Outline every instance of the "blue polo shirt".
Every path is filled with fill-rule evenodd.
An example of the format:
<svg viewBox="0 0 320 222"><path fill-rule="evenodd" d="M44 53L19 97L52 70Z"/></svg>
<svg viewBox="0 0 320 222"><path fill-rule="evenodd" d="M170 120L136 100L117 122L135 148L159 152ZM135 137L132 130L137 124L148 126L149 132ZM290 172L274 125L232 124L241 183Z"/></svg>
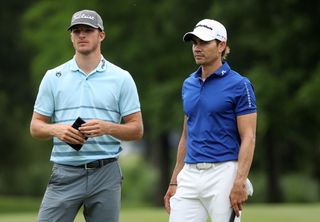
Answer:
<svg viewBox="0 0 320 222"><path fill-rule="evenodd" d="M123 117L140 111L140 104L136 86L130 74L126 71L109 62L101 56L101 60L98 66L88 75L81 71L74 58L67 62L51 70L48 70L41 82L35 104L34 111L40 114L50 117L53 123L71 125L78 116L87 121L93 119L99 119L116 123L120 123ZM80 151L76 151L67 144L55 137L53 139L53 148L50 160L56 163L72 165L79 165L99 159L117 157L122 150L119 140L109 135L104 135L99 137L89 138Z"/></svg>
<svg viewBox="0 0 320 222"><path fill-rule="evenodd" d="M214 162L223 162L233 160L237 160L240 146L240 139L237 126L236 118L238 116L256 112L256 102L253 87L249 80L231 69L226 61L223 65L204 81L201 78L201 67L195 72L190 75L184 82L182 89L182 94L183 108L184 112L187 117L187 148L185 163Z"/></svg>

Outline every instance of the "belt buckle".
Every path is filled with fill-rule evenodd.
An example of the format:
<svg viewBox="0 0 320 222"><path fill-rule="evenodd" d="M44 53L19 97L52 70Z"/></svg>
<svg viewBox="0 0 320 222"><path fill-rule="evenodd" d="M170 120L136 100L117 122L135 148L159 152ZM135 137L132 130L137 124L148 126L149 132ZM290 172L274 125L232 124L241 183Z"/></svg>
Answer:
<svg viewBox="0 0 320 222"><path fill-rule="evenodd" d="M212 168L213 164L211 163L197 163L196 166L197 169L200 170L206 170Z"/></svg>
<svg viewBox="0 0 320 222"><path fill-rule="evenodd" d="M85 171L86 170L95 169L97 167L87 167L89 166L87 165L91 163L88 163L84 164Z"/></svg>

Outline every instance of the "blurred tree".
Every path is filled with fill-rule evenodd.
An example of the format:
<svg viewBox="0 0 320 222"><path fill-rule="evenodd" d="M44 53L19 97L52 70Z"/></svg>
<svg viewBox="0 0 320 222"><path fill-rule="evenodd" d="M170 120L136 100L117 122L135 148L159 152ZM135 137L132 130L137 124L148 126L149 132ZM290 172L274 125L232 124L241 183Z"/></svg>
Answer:
<svg viewBox="0 0 320 222"><path fill-rule="evenodd" d="M28 55L25 44L22 40L21 31L22 27L20 22L21 16L28 6L35 1L27 0L22 2L17 0L1 1L0 6L0 26L2 27L0 37L1 46L0 55L1 64L0 69L0 112L1 116L0 121L0 133L1 131L0 150L0 194L6 194L11 193L13 189L19 190L18 176L20 168L24 166L28 161L25 155L29 150L25 142L25 127L29 120L30 113L26 111L31 110L30 99L31 101L30 86L30 77L28 71L28 65L31 59Z"/></svg>
<svg viewBox="0 0 320 222"><path fill-rule="evenodd" d="M83 8L96 9L104 18L107 38L103 44L103 53L108 60L128 70L134 77L140 94L145 127L146 155L147 159L154 163L160 171L159 188L156 194L156 203L160 205L171 173L170 164L175 157L169 155L175 151L177 144L170 143L170 134L181 131L183 113L181 105L181 86L185 78L196 68L192 57L191 46L182 42L182 35L191 29L201 18L215 18L226 25L229 35L228 41L232 50L228 60L233 68L249 77L254 84L258 103L258 138L253 170L264 170L268 176L268 197L271 202L283 201L281 186L281 175L287 172L297 171L315 175L319 180L320 176L318 164L320 152L319 129L320 120L317 114L320 76L319 59L319 17L320 3L307 4L302 0L268 1L257 0L229 1L218 0L212 1L204 0L200 2L195 0L157 0L153 1L139 0L106 1L98 0L86 1L82 0L76 1L67 0L63 3L47 0L39 1L31 6L23 18L23 36L11 35L20 31L18 13L25 11L20 8L33 1L19 2L15 0L1 8L2 22L7 31L0 36L1 42L8 42L1 51L1 58L8 62L1 68L0 106L2 115L13 117L0 120L4 139L2 147L13 147L11 151L1 149L1 154L11 161L0 163L2 167L7 167L9 163L18 161L22 164L25 159L21 155L24 151L23 143L13 138L11 134L20 135L21 122L29 121L32 110L29 91L30 81L27 70L28 62L32 61L31 69L33 84L32 98L35 94L40 81L46 70L59 64L72 57L73 51L66 28L70 21L71 13ZM3 73L10 73L16 77L5 81ZM10 25L5 21L11 21ZM29 114L24 110L30 110Z"/></svg>
<svg viewBox="0 0 320 222"><path fill-rule="evenodd" d="M258 101L258 127L257 154L254 163L264 169L268 176L268 192L267 197L270 202L278 202L283 201L280 181L282 173L289 172L310 172L312 168L315 175L319 178L319 132L318 128L319 124L315 107L319 106L318 98L320 91L316 89L315 84L319 82L319 64L320 48L318 43L319 35L319 21L320 3L308 4L300 0L288 0L279 2L273 1L259 1L245 0L240 2L233 0L227 1L216 1L212 8L212 15L223 16L229 31L229 40L231 44L231 49L235 48L230 57L230 62L250 77L254 84Z"/></svg>

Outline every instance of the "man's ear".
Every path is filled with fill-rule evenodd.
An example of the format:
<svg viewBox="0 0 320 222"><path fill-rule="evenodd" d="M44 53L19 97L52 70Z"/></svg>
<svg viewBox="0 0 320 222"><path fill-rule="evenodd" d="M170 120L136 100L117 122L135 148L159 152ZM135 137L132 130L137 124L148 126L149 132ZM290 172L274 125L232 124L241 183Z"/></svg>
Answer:
<svg viewBox="0 0 320 222"><path fill-rule="evenodd" d="M99 35L102 42L105 38L105 32L99 32Z"/></svg>
<svg viewBox="0 0 320 222"><path fill-rule="evenodd" d="M220 43L219 41L218 47L218 51L221 53L225 50L227 45L226 42L222 41Z"/></svg>

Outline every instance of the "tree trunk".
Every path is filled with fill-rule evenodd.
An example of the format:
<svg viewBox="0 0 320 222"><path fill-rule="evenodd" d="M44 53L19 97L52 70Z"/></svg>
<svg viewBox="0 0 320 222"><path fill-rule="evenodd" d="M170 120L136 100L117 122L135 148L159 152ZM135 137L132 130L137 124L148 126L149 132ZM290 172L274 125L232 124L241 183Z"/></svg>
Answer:
<svg viewBox="0 0 320 222"><path fill-rule="evenodd" d="M318 193L319 195L318 199L320 199L320 169L319 165L320 161L320 142L318 142L318 143L315 147L315 152L313 156L313 163L314 165L313 170L314 168L313 174L316 180L317 185L318 189Z"/></svg>
<svg viewBox="0 0 320 222"><path fill-rule="evenodd" d="M280 171L281 167L280 160L280 154L279 149L282 147L278 147L276 141L273 137L273 133L269 132L264 139L267 148L265 151L266 155L266 161L267 185L267 201L273 203L283 202L283 195L282 190L280 184L281 180L280 179Z"/></svg>
<svg viewBox="0 0 320 222"><path fill-rule="evenodd" d="M169 150L170 150L168 138L168 134L163 132L160 136L153 141L152 146L153 146L151 155L153 164L159 172L159 180L155 195L155 205L158 206L163 206L163 198L167 189L169 181L170 175L170 154Z"/></svg>

